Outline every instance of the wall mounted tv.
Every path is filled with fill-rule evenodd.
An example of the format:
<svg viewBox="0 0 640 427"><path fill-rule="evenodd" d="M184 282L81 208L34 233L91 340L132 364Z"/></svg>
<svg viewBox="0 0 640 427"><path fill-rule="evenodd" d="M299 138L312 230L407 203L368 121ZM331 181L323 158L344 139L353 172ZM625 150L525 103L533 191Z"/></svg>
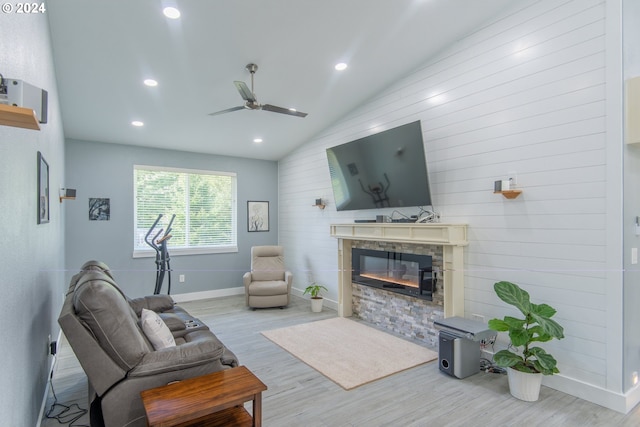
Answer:
<svg viewBox="0 0 640 427"><path fill-rule="evenodd" d="M420 120L327 149L327 156L336 207L338 211L352 210L428 206L432 204Z"/></svg>

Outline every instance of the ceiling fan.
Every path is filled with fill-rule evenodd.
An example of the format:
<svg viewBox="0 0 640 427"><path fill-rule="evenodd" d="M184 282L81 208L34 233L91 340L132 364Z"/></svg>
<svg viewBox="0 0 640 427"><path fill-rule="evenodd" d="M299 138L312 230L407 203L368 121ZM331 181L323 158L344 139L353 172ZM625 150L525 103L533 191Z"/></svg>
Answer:
<svg viewBox="0 0 640 427"><path fill-rule="evenodd" d="M244 105L230 108L209 114L211 116L222 114L244 109L255 110L262 110L284 114L300 117L306 117L307 113L300 112L290 108L285 108L267 104L259 104L253 91L254 85L254 75L258 68L257 64L251 63L244 67L251 73L251 91L243 81L234 81L234 84L241 96L245 101Z"/></svg>

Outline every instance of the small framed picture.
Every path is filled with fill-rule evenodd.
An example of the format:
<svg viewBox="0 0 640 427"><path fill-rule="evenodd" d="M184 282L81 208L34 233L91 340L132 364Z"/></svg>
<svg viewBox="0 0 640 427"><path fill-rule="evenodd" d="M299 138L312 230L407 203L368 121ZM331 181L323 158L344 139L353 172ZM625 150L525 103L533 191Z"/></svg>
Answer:
<svg viewBox="0 0 640 427"><path fill-rule="evenodd" d="M254 232L269 231L269 201L248 201L247 208L248 230L250 232Z"/></svg>
<svg viewBox="0 0 640 427"><path fill-rule="evenodd" d="M89 198L89 220L94 221L106 221L110 220L110 198Z"/></svg>
<svg viewBox="0 0 640 427"><path fill-rule="evenodd" d="M49 166L48 164L42 155L42 153L38 151L37 156L37 171L38 179L37 177L38 189L37 187L38 201L37 205L38 207L38 224L48 223L50 220L50 213L49 206L50 208L49 191Z"/></svg>

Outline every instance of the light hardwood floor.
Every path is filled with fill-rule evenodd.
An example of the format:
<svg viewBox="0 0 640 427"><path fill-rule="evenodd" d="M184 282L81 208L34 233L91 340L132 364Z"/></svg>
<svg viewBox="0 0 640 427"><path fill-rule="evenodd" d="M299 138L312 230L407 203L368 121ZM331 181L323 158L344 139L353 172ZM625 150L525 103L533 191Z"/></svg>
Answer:
<svg viewBox="0 0 640 427"><path fill-rule="evenodd" d="M348 391L343 389L262 336L261 331L338 316L336 312L325 308L322 313L311 313L308 300L293 297L293 303L285 309L248 310L244 305L244 296L231 297L182 303L183 307L206 323L225 345L235 352L241 363L246 366L269 387L263 394L263 426L270 427L301 426L307 427L344 426L552 426L564 427L609 426L640 426L640 405L629 414L624 415L546 387L542 388L539 401L534 403L522 402L510 396L506 376L482 372L464 379L457 379L439 372L437 360ZM69 346L62 341L54 370L53 385L59 402L66 404L79 403L83 408L87 408L86 378ZM42 419L42 427L60 426L56 420ZM77 423L89 425L88 415L84 415ZM50 391L47 407L54 401Z"/></svg>

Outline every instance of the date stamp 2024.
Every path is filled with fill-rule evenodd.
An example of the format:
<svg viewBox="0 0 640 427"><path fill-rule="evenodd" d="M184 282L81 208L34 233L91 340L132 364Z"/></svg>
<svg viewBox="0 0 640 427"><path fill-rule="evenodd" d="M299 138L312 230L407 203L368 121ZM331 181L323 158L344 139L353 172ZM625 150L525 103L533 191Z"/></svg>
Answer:
<svg viewBox="0 0 640 427"><path fill-rule="evenodd" d="M8 14L14 13L17 14L41 14L46 12L45 2L36 3L38 2L26 3L12 3L6 2L1 5L0 8L3 13Z"/></svg>

